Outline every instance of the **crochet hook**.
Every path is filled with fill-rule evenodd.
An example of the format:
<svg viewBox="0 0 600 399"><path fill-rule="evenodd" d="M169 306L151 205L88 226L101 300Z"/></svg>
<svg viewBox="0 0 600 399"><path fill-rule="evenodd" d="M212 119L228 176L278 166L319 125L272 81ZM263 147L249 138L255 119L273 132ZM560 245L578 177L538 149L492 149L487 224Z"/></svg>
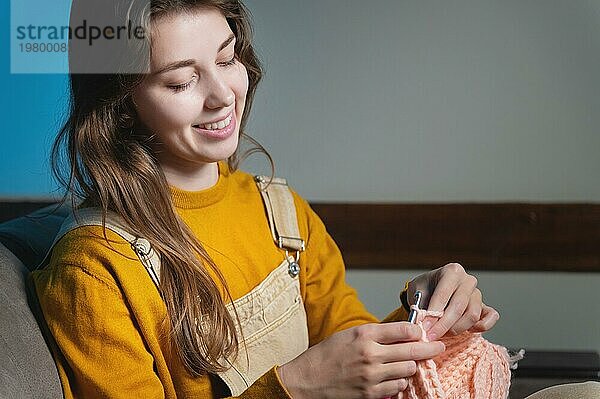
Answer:
<svg viewBox="0 0 600 399"><path fill-rule="evenodd" d="M411 309L411 310L408 317L408 322L415 324L417 319L417 312L415 309ZM415 304L416 308L419 308L422 297L422 292L417 290L414 295L415 299Z"/></svg>

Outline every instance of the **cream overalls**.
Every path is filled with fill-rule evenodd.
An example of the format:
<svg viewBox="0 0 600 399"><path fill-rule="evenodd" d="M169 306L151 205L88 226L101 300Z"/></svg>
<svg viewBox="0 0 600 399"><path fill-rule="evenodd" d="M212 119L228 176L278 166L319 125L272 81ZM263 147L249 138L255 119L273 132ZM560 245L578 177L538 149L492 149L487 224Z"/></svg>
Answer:
<svg viewBox="0 0 600 399"><path fill-rule="evenodd" d="M226 371L218 374L229 388L233 396L238 396L274 365L287 363L306 350L309 342L306 314L300 291L299 274L301 270L299 263L299 255L304 249L305 244L299 233L294 201L285 179L275 177L267 187L269 178L265 176L254 176L262 198L275 244L282 250L282 261L261 283L244 296L234 301L241 325L236 325L240 342L239 354L234 363L222 357L221 364L232 365ZM118 234L130 244L157 287L160 287L160 259L145 238L135 236L118 215L110 212L106 219L106 227ZM71 215L63 223L52 246L69 231L81 226L102 225L101 211L97 208L85 208L77 212L77 216ZM232 304L228 303L226 306L235 321Z"/></svg>

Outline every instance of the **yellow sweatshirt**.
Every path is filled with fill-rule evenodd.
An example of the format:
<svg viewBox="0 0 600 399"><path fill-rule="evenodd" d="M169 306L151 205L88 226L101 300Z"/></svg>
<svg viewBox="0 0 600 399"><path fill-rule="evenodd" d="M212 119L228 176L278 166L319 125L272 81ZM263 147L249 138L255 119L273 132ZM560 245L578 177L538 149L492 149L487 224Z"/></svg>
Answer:
<svg viewBox="0 0 600 399"><path fill-rule="evenodd" d="M161 332L161 322L166 316L166 307L154 285L129 244L112 231L106 230L110 245L101 238L102 227L88 226L69 231L55 246L48 267L32 273L31 277L49 330L54 339L53 352L66 398L108 397L113 398L204 398L223 397L228 390L222 381L214 375L205 375L195 378L186 371L176 354L170 352L167 338ZM171 187L172 197L177 213L192 229L224 275L234 300L243 296L259 284L282 260L282 252L273 241L261 198L252 176L243 171L229 172L226 162L219 162L219 178L216 186L197 192L187 192ZM300 233L306 242L306 249L301 255L300 290L307 316L310 347L336 332L361 324L379 322L360 302L354 289L346 284L343 260L339 250L320 219L305 200L292 190L297 213ZM241 394L240 398L290 398L276 371L279 365L275 365ZM383 321L407 320L406 311L400 306Z"/></svg>

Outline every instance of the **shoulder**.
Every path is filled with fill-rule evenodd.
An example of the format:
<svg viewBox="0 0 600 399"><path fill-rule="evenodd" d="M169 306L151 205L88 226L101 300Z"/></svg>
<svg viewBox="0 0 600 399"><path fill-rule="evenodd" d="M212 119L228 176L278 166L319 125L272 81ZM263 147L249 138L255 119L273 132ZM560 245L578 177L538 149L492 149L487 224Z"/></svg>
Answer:
<svg viewBox="0 0 600 399"><path fill-rule="evenodd" d="M44 313L62 312L66 314L74 310L74 306L85 312L104 312L113 313L117 310L121 312L129 312L121 305L126 302L137 315L164 315L165 309L161 297L150 276L135 253L130 243L115 232L109 229L104 230L102 226L79 226L69 231L54 245L48 264L44 268L33 271L29 277L38 298L45 308Z"/></svg>
<svg viewBox="0 0 600 399"><path fill-rule="evenodd" d="M300 230L305 229L307 233L307 237L306 239L308 242L316 240L311 240L311 237L321 236L326 233L326 227L318 214L314 210L307 199L306 199L293 188L289 181L288 184L293 197L296 208L297 216Z"/></svg>
<svg viewBox="0 0 600 399"><path fill-rule="evenodd" d="M47 265L43 270L46 274L51 274L54 279L65 277L69 274L71 279L76 275L81 275L84 279L92 278L101 282L113 290L118 290L117 269L139 262L135 253L128 242L112 230L93 225L77 227L69 231L56 242L53 248Z"/></svg>

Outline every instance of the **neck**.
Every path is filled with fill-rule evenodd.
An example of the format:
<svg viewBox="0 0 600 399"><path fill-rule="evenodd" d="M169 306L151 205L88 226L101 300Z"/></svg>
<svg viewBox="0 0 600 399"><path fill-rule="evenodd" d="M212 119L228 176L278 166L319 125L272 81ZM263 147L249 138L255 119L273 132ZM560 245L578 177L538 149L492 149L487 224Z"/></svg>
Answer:
<svg viewBox="0 0 600 399"><path fill-rule="evenodd" d="M217 162L211 163L203 163L199 165L195 165L185 168L179 165L175 168L168 165L163 165L162 168L168 183L172 186L185 191L200 191L212 187L217 183L219 176L219 171Z"/></svg>

